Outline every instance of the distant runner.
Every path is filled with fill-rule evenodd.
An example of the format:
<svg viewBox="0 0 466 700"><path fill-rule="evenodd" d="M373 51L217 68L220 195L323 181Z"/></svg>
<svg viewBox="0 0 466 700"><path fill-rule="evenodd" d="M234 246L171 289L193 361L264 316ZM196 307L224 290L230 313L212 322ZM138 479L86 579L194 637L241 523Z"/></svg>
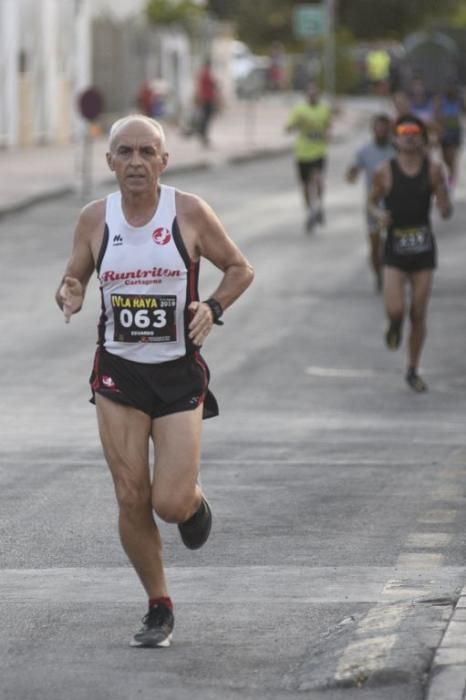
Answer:
<svg viewBox="0 0 466 700"><path fill-rule="evenodd" d="M294 108L289 116L286 126L287 131L294 131L298 133L295 145L295 157L305 205L307 210L306 231L310 232L317 223L324 224L324 211L323 204L325 171L329 132L331 124L331 109L329 105L321 100L318 87L315 81L309 81L306 94L307 100Z"/></svg>
<svg viewBox="0 0 466 700"><path fill-rule="evenodd" d="M355 155L353 162L347 171L346 175L348 182L355 183L361 171L365 172L367 192L371 189L374 173L379 165L393 157L395 152L391 139L391 121L389 116L384 114L378 114L373 119L372 123L373 139L358 150ZM370 250L370 264L375 276L377 292L382 289L381 239L381 231L380 222L367 211L367 220Z"/></svg>
<svg viewBox="0 0 466 700"><path fill-rule="evenodd" d="M449 218L452 214L452 206L442 165L432 162L427 155L428 132L424 121L413 115L400 117L395 124L395 141L398 153L389 162L382 164L375 174L369 198L369 211L387 231L383 254L384 276L384 302L389 323L385 337L389 350L397 350L401 341L403 320L406 312L405 303L405 285L408 284L410 292L409 316L411 325L408 348L408 366L406 374L406 382L416 392L427 391L427 385L418 373L418 365L425 338L427 309L432 285L433 271L436 266L436 245L431 226L430 214L433 197L442 218ZM385 208L380 208L381 199Z"/></svg>
<svg viewBox="0 0 466 700"><path fill-rule="evenodd" d="M450 187L454 187L457 179L457 168L458 158L463 138L462 120L465 111L465 107L463 99L458 89L455 85L449 85L443 95L437 96L434 100L434 115L438 128L439 138L443 160L448 170L449 182Z"/></svg>

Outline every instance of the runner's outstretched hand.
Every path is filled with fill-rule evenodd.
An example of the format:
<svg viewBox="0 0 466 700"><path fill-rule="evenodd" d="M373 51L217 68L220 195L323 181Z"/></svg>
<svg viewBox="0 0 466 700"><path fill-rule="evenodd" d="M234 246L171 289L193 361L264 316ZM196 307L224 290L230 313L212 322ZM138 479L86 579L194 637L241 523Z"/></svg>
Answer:
<svg viewBox="0 0 466 700"><path fill-rule="evenodd" d="M65 322L69 324L71 316L81 308L83 301L83 287L81 283L78 279L69 276L65 276L63 283L59 291L59 298L62 303L62 309L65 318Z"/></svg>

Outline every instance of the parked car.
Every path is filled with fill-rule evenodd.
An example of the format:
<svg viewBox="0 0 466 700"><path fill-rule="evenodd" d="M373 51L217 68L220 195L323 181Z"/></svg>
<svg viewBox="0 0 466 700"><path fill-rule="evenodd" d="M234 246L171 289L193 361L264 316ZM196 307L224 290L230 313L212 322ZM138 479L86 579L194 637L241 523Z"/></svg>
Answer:
<svg viewBox="0 0 466 700"><path fill-rule="evenodd" d="M269 58L253 54L249 47L244 42L237 40L233 40L231 50L231 69L237 95L241 97L248 97L262 92L265 88L269 63Z"/></svg>

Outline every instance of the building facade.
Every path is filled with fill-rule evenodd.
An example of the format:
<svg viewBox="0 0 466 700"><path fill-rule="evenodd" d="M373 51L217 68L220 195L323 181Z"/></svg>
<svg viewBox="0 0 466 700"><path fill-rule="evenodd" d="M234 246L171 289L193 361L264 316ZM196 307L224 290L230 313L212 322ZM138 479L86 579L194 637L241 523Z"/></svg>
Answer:
<svg viewBox="0 0 466 700"><path fill-rule="evenodd" d="M0 147L25 146L35 144L68 142L75 134L79 126L75 115L74 104L77 93L89 84L91 76L90 11L89 0L0 0Z"/></svg>
<svg viewBox="0 0 466 700"><path fill-rule="evenodd" d="M211 53L224 87L225 97L229 93L224 51L213 50L218 39L218 26L206 15L195 36L189 36L181 26L154 26L148 24L144 11L147 0L13 0L0 0L0 148L23 147L50 143L57 144L78 140L86 128L77 108L78 95L92 85L101 91L108 120L138 109L138 95L145 84L150 84L163 100L162 111L154 115L181 121L192 107L194 74L206 53Z"/></svg>

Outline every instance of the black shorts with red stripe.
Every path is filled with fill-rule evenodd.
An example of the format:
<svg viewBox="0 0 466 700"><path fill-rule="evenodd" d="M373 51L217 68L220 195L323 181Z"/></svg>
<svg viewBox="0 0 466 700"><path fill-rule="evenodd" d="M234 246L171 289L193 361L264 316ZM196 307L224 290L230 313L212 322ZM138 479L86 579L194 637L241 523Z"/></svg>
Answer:
<svg viewBox="0 0 466 700"><path fill-rule="evenodd" d="M154 364L141 363L124 359L99 347L96 352L90 382L92 393L91 403L95 403L95 394L97 393L113 401L139 409L154 419L175 413L196 409L199 405L203 404L203 418L215 417L219 413L217 401L208 388L210 373L207 365L199 353L194 353L172 361Z"/></svg>

